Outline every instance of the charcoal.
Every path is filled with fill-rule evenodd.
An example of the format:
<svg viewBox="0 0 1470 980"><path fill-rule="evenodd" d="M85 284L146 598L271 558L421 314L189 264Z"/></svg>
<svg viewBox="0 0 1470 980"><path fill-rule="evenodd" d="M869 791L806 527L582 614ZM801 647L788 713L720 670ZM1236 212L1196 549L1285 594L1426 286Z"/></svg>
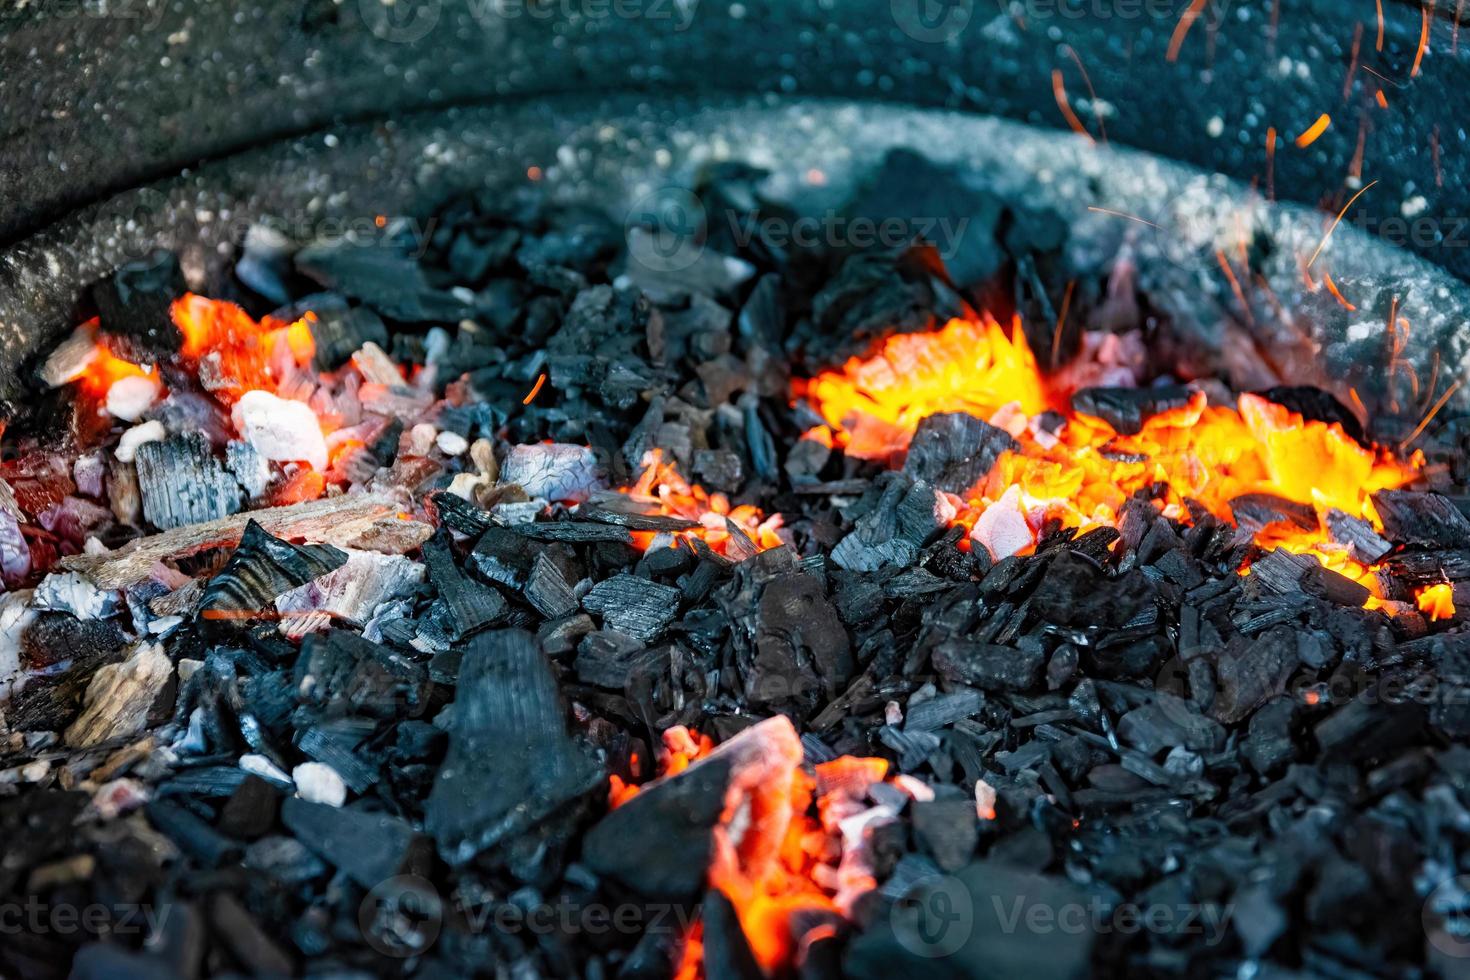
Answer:
<svg viewBox="0 0 1470 980"><path fill-rule="evenodd" d="M1077 391L1072 397L1072 406L1075 411L1104 420L1120 434L1133 435L1141 431L1144 422L1162 412L1187 405L1192 395L1191 389L1180 386L1155 386L1146 388L1089 388Z"/></svg>
<svg viewBox="0 0 1470 980"><path fill-rule="evenodd" d="M1354 517L1334 507L1328 511L1325 518L1325 525L1333 541L1349 547L1354 558L1365 564L1377 562L1392 550L1393 545L1377 533L1372 524L1362 518Z"/></svg>
<svg viewBox="0 0 1470 980"><path fill-rule="evenodd" d="M165 439L147 442L137 448L136 465L144 515L151 524L165 530L219 519L238 512L242 505L240 487L214 455L206 438L198 433L189 433Z"/></svg>
<svg viewBox="0 0 1470 980"><path fill-rule="evenodd" d="M378 239L368 242L355 239L332 244L311 245L296 253L294 260L298 270L331 290L362 302L387 318L407 323L458 322L473 311L453 295L433 289L419 265L403 250L385 240Z"/></svg>
<svg viewBox="0 0 1470 980"><path fill-rule="evenodd" d="M571 583L567 579L559 565L542 552L536 556L526 583L525 592L526 598L545 618L552 619L568 616L577 611L579 604Z"/></svg>
<svg viewBox="0 0 1470 980"><path fill-rule="evenodd" d="M1297 707L1292 698L1282 697L1270 701L1251 716L1247 736L1240 745L1242 753L1253 769L1264 776L1274 773L1296 756L1296 750L1290 733Z"/></svg>
<svg viewBox="0 0 1470 980"><path fill-rule="evenodd" d="M324 874L328 866L296 838L280 836L265 836L245 847L243 865L247 868L259 872L285 885L296 885L306 883Z"/></svg>
<svg viewBox="0 0 1470 980"><path fill-rule="evenodd" d="M920 844L942 870L949 872L957 871L969 862L979 841L976 810L973 800L962 797L958 799L940 799L916 802L913 806L912 820L915 834Z"/></svg>
<svg viewBox="0 0 1470 980"><path fill-rule="evenodd" d="M179 349L182 338L170 315L171 304L188 290L176 255L158 249L142 259L119 266L111 276L94 286L92 292L102 330L120 343L117 348L120 355L131 361L146 363L169 357Z"/></svg>
<svg viewBox="0 0 1470 980"><path fill-rule="evenodd" d="M962 688L952 693L935 696L918 703L910 702L904 725L906 731L937 730L964 718L972 717L980 712L986 702L982 693L969 688Z"/></svg>
<svg viewBox="0 0 1470 980"><path fill-rule="evenodd" d="M227 836L240 840L253 840L266 834L275 824L279 811L282 794L275 786L261 778L250 775L238 786L220 811L219 830Z"/></svg>
<svg viewBox="0 0 1470 980"><path fill-rule="evenodd" d="M87 620L111 617L117 613L119 605L117 592L109 590L102 590L82 576L74 572L51 573L39 583L31 598L31 607L36 610L68 613L80 620Z"/></svg>
<svg viewBox="0 0 1470 980"><path fill-rule="evenodd" d="M1111 578L1096 565L1073 552L1064 552L1052 560L1032 600L1032 611L1046 621L1080 627L1122 628L1154 608L1155 589L1141 572L1134 570Z"/></svg>
<svg viewBox="0 0 1470 980"><path fill-rule="evenodd" d="M1117 721L1116 730L1118 739L1149 756L1155 756L1164 750L1179 747L1195 751L1216 752L1225 742L1225 731L1218 723L1204 716L1189 702L1168 693L1156 692L1148 702L1122 715Z"/></svg>
<svg viewBox="0 0 1470 980"><path fill-rule="evenodd" d="M1216 720L1229 724L1239 721L1268 699L1283 692L1288 679L1298 663L1296 636L1287 626L1275 626L1252 638L1240 637L1219 654L1216 665L1219 689L1210 712Z"/></svg>
<svg viewBox="0 0 1470 980"><path fill-rule="evenodd" d="M1235 522L1240 527L1254 534L1271 523L1284 523L1306 531L1315 531L1319 525L1315 510L1310 504L1302 504L1266 493L1252 493L1237 497L1229 502Z"/></svg>
<svg viewBox="0 0 1470 980"><path fill-rule="evenodd" d="M891 913L854 940L844 961L844 974L862 980L922 974L936 963L948 963L947 974L959 977L1023 976L1045 980L1068 980L1086 975L1092 948L1099 936L1087 917L1072 912L1068 928L1061 928L1061 910L1081 910L1093 907L1089 893L1061 878L1043 876L992 859L970 863L952 876L928 877L904 894ZM1052 926L1040 929L1017 924L1016 913L1027 914L1027 910L1044 909Z"/></svg>
<svg viewBox="0 0 1470 980"><path fill-rule="evenodd" d="M624 573L598 583L582 598L582 605L587 611L601 616L606 626L637 638L646 643L657 639L677 615L680 596L679 589L649 581Z"/></svg>
<svg viewBox="0 0 1470 980"><path fill-rule="evenodd" d="M334 629L305 638L295 669L294 686L304 703L324 708L349 711L375 717L392 717L404 706L416 708L424 703L426 678L423 667L392 650L349 631Z"/></svg>
<svg viewBox="0 0 1470 980"><path fill-rule="evenodd" d="M1374 506L1383 524L1385 536L1397 544L1423 548L1444 549L1470 548L1470 520L1447 498L1439 494L1402 490L1382 490L1372 495Z"/></svg>
<svg viewBox="0 0 1470 980"><path fill-rule="evenodd" d="M318 306L311 309L315 317L311 324L312 337L315 344L314 363L319 370L332 371L341 367L349 361L354 353L370 343L386 348L389 344L388 333L382 320L371 308L364 306L348 307L344 305L325 308Z"/></svg>
<svg viewBox="0 0 1470 980"><path fill-rule="evenodd" d="M242 849L239 843L221 834L193 812L167 801L155 801L147 804L145 811L149 822L192 857L207 866L217 866L238 858Z"/></svg>
<svg viewBox="0 0 1470 980"><path fill-rule="evenodd" d="M346 550L347 560L341 567L278 597L275 603L276 610L283 613L324 610L341 619L360 625L367 622L382 603L412 590L425 576L424 566L403 556L353 550Z"/></svg>
<svg viewBox="0 0 1470 980"><path fill-rule="evenodd" d="M828 696L835 696L849 681L855 669L847 633L835 609L827 600L820 582L804 572L781 574L764 585L759 601L755 641L757 663L808 661L813 664Z"/></svg>
<svg viewBox="0 0 1470 980"><path fill-rule="evenodd" d="M501 465L500 479L503 484L518 485L529 497L576 503L584 501L602 484L602 476L595 454L584 446L551 443L514 446Z"/></svg>
<svg viewBox="0 0 1470 980"><path fill-rule="evenodd" d="M459 865L503 840L513 838L586 793L603 780L599 768L567 734L563 703L549 664L533 636L517 629L480 634L470 641L459 676L450 729L450 747L425 807L425 827L435 838L445 860Z"/></svg>
<svg viewBox="0 0 1470 980"><path fill-rule="evenodd" d="M242 964L255 976L287 976L295 972L292 959L235 897L225 892L218 892L211 896L209 903L209 918L217 934L222 936L225 944Z"/></svg>
<svg viewBox="0 0 1470 980"><path fill-rule="evenodd" d="M767 975L753 954L735 908L729 898L720 889L711 889L706 895L703 905L703 965L709 976L742 980L760 980Z"/></svg>
<svg viewBox="0 0 1470 980"><path fill-rule="evenodd" d="M270 614L279 596L343 565L348 557L345 552L329 545L294 545L271 535L252 518L246 525L238 545L223 568L209 580L198 604L204 618L245 618Z"/></svg>
<svg viewBox="0 0 1470 980"><path fill-rule="evenodd" d="M990 643L950 640L939 645L933 655L935 668L943 677L993 691L1023 691L1034 687L1040 678L1045 659L1044 651L1040 647L1029 644L1021 648L1012 648Z"/></svg>
<svg viewBox="0 0 1470 980"><path fill-rule="evenodd" d="M578 652L573 666L579 680L587 684L613 690L620 690L640 675L657 676L669 667L670 655L668 648L649 650L639 641L623 633L609 630L588 634L578 645Z"/></svg>
<svg viewBox="0 0 1470 980"><path fill-rule="evenodd" d="M643 786L639 793L598 821L584 838L583 861L597 873L612 877L644 897L677 901L692 898L703 888L714 844L713 833L726 807L727 792L753 793L763 784L788 774L802 759L801 743L787 718L776 716L744 730L680 773Z"/></svg>
<svg viewBox="0 0 1470 980"><path fill-rule="evenodd" d="M632 513L609 508L588 505L578 509L579 516L594 521L616 525L630 530L651 531L680 531L700 527L699 522L667 515Z"/></svg>
<svg viewBox="0 0 1470 980"><path fill-rule="evenodd" d="M1303 591L1336 604L1353 608L1362 607L1372 594L1367 587L1358 582L1324 566L1319 565L1306 571L1300 582Z"/></svg>
<svg viewBox="0 0 1470 980"><path fill-rule="evenodd" d="M304 845L362 887L369 889L389 878L424 866L428 856L419 843L421 839L406 820L385 813L374 812L359 804L339 808L291 797L283 803L281 815L282 823Z"/></svg>
<svg viewBox="0 0 1470 980"><path fill-rule="evenodd" d="M1358 442L1365 442L1365 435L1357 416L1331 393L1313 386L1278 386L1256 393L1269 401L1282 405L1299 414L1305 419L1340 425L1345 433Z"/></svg>
<svg viewBox="0 0 1470 980"><path fill-rule="evenodd" d="M452 639L461 639L504 619L508 609L506 601L497 591L470 578L461 571L455 561L447 533L442 530L422 547L425 566L430 580L447 606L454 631Z"/></svg>
<svg viewBox="0 0 1470 980"><path fill-rule="evenodd" d="M956 412L931 415L921 421L911 440L904 465L904 472L947 492L964 495L989 473L1002 452L1018 450L1018 444L1005 432L974 416Z"/></svg>
<svg viewBox="0 0 1470 980"><path fill-rule="evenodd" d="M539 541L573 543L593 543L602 542L631 544L633 539L628 529L621 526L596 522L556 521L512 525L510 530L524 537Z"/></svg>
<svg viewBox="0 0 1470 980"><path fill-rule="evenodd" d="M330 767L354 793L365 794L376 782L379 776L379 766L353 750L357 743L364 741L372 733L346 725L315 725L302 732L297 740L297 747L305 756Z"/></svg>

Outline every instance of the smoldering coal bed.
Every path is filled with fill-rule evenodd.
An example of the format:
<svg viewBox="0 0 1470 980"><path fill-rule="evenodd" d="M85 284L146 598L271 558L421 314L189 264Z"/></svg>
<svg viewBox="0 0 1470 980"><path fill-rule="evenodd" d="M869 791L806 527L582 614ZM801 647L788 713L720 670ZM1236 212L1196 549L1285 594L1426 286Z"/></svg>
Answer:
<svg viewBox="0 0 1470 980"><path fill-rule="evenodd" d="M725 162L615 213L538 178L452 197L421 223L388 218L351 237L297 243L263 223L212 279L167 251L149 252L94 285L68 335L43 351L5 436L0 503L5 742L3 905L31 916L0 948L0 962L19 975L386 973L652 977L879 976L924 968L955 976L1193 975L1263 969L1341 975L1411 973L1453 962L1466 895L1455 883L1463 843L1470 547L1464 442L1449 378L1399 325L1411 301L1388 291L1374 308L1368 264L1403 271L1342 229L1334 282L1297 277L1278 210L1241 201L1260 235L1180 248L1116 199L1087 212L1073 197L1021 194L987 168L915 149L948 118L909 121L905 149L863 140L873 157L840 182L798 152L782 172L842 202L809 222L756 167ZM1372 319L1390 339L1353 345L1351 324ZM887 226L900 241L858 244L852 230ZM93 910L91 926L62 928L65 909Z"/></svg>

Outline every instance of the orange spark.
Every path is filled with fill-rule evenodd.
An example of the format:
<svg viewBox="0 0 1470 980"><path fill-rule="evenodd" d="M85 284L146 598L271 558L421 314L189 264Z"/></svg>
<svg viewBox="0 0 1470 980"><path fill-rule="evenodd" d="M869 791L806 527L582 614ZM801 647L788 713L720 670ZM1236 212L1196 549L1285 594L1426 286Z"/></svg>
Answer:
<svg viewBox="0 0 1470 980"><path fill-rule="evenodd" d="M1382 52L1384 46L1385 36L1385 21L1382 0L1375 0L1377 23L1376 51Z"/></svg>
<svg viewBox="0 0 1470 980"><path fill-rule="evenodd" d="M1314 142L1327 130L1331 123L1330 114L1322 113L1315 122L1298 136L1295 141L1296 146L1303 149L1309 146Z"/></svg>
<svg viewBox="0 0 1470 980"><path fill-rule="evenodd" d="M1087 138L1090 143L1095 141L1070 105L1065 89L1064 81L1060 69L1052 69L1052 84L1054 96L1058 106L1069 126L1074 132Z"/></svg>
<svg viewBox="0 0 1470 980"><path fill-rule="evenodd" d="M542 371L539 375L531 390L523 399L522 405L530 405L542 389L548 377L546 373Z"/></svg>
<svg viewBox="0 0 1470 980"><path fill-rule="evenodd" d="M1169 43L1166 55L1166 60L1171 63L1177 60L1183 41L1195 22L1203 12L1208 0L1193 0L1182 15L1174 30Z"/></svg>
<svg viewBox="0 0 1470 980"><path fill-rule="evenodd" d="M1420 71L1423 57L1427 48L1430 33L1431 17L1430 8L1426 5L1421 5L1421 33L1409 78L1417 77Z"/></svg>
<svg viewBox="0 0 1470 980"><path fill-rule="evenodd" d="M1336 217L1306 264L1308 269L1313 265L1327 244L1335 230L1345 214L1358 199L1379 181L1374 180L1355 193L1338 213Z"/></svg>
<svg viewBox="0 0 1470 980"><path fill-rule="evenodd" d="M1356 311L1357 307L1345 299L1330 275L1330 273L1324 272L1324 282L1331 295L1336 299L1339 304L1349 311Z"/></svg>

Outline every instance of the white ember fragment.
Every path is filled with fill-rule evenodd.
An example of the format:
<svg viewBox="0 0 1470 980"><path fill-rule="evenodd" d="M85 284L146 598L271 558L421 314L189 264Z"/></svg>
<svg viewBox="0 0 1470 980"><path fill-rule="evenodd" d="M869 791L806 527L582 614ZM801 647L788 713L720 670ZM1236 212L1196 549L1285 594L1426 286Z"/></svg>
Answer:
<svg viewBox="0 0 1470 980"><path fill-rule="evenodd" d="M173 665L160 645L144 642L125 662L103 666L95 672L84 694L84 710L64 733L65 744L72 747L88 747L108 740L137 734L145 728L149 711L157 695L173 672Z"/></svg>
<svg viewBox="0 0 1470 980"><path fill-rule="evenodd" d="M507 456L501 469L500 478L502 483L519 485L529 497L542 497L552 501L583 502L602 484L596 458L590 448L572 444L545 443L515 446Z"/></svg>
<svg viewBox="0 0 1470 980"><path fill-rule="evenodd" d="M40 610L70 613L80 620L88 620L109 617L115 614L118 608L118 594L113 591L100 589L88 579L75 572L56 572L47 575L36 588L32 602L33 606Z"/></svg>
<svg viewBox="0 0 1470 980"><path fill-rule="evenodd" d="M449 492L467 501L474 501L474 490L485 482L483 477L475 473L463 472L454 475L448 488Z"/></svg>
<svg viewBox="0 0 1470 980"><path fill-rule="evenodd" d="M994 787L981 778L975 783L975 793L977 816L983 820L994 820L996 816L995 806L997 799L997 792Z"/></svg>
<svg viewBox="0 0 1470 980"><path fill-rule="evenodd" d="M984 546L995 562L1016 554L1034 542L1034 536L1021 508L1020 487L1012 485L1000 499L988 507L976 522L971 535L972 540Z"/></svg>
<svg viewBox="0 0 1470 980"><path fill-rule="evenodd" d="M427 455L435 443L437 436L437 430L431 423L420 423L412 427L409 434L409 451L411 455L421 456Z"/></svg>
<svg viewBox="0 0 1470 980"><path fill-rule="evenodd" d="M246 772L259 777L269 782L285 787L291 785L292 781L289 775L265 756L253 753L249 753L241 756L238 762L239 767Z"/></svg>
<svg viewBox="0 0 1470 980"><path fill-rule="evenodd" d="M309 762L296 766L292 771L292 778L295 783L297 796L308 802L323 803L333 807L341 807L346 800L347 788L341 776L330 766L317 762Z"/></svg>
<svg viewBox="0 0 1470 980"><path fill-rule="evenodd" d="M252 390L245 393L233 408L232 417L236 430L266 459L283 462L304 461L320 472L327 467L327 450L318 419L309 406L302 402L283 399L263 390Z"/></svg>
<svg viewBox="0 0 1470 980"><path fill-rule="evenodd" d="M22 635L39 613L29 606L30 590L0 594L0 703L7 699L20 672L20 643Z"/></svg>
<svg viewBox="0 0 1470 980"><path fill-rule="evenodd" d="M468 448L468 442L463 436L451 431L443 431L437 437L436 442L441 451L450 456L458 456L464 453Z"/></svg>
<svg viewBox="0 0 1470 980"><path fill-rule="evenodd" d="M404 384L403 376L390 357L376 344L370 341L351 356L352 363L367 382L391 386Z"/></svg>
<svg viewBox="0 0 1470 980"><path fill-rule="evenodd" d="M116 418L128 421L136 421L156 402L161 391L161 387L156 377L149 375L132 375L119 379L110 386L107 393L105 405L107 412Z"/></svg>
<svg viewBox="0 0 1470 980"><path fill-rule="evenodd" d="M425 578L425 566L400 555L387 555L375 552L345 549L349 556L341 567L276 598L276 610L281 613L329 612L356 623L365 623L382 603L409 591Z"/></svg>
<svg viewBox="0 0 1470 980"><path fill-rule="evenodd" d="M119 461L129 463L134 461L137 448L145 443L164 439L167 433L162 423L157 420L150 421L134 426L123 433L114 454Z"/></svg>

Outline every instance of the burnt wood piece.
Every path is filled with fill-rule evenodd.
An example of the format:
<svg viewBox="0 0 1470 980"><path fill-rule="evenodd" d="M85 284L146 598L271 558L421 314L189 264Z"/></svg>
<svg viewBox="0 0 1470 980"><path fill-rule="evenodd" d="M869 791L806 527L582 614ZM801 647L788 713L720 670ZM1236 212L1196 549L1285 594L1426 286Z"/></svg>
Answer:
<svg viewBox="0 0 1470 980"><path fill-rule="evenodd" d="M601 616L607 627L621 631L646 643L657 639L677 615L681 596L680 589L643 579L631 574L623 573L598 583L583 597L582 606L588 611Z"/></svg>
<svg viewBox="0 0 1470 980"><path fill-rule="evenodd" d="M1470 580L1470 549L1411 551L1392 555L1384 561L1384 568L1396 579L1409 586L1430 585L1446 581L1457 582Z"/></svg>
<svg viewBox="0 0 1470 980"><path fill-rule="evenodd" d="M200 524L178 528L135 540L116 550L95 555L85 554L67 556L60 561L63 568L81 573L103 588L129 588L148 578L157 562L185 558L207 548L230 546L239 542L248 525L254 523L267 532L285 538L304 538L317 541L337 538L344 529L357 527L400 510L400 505L389 497L372 494L346 494L287 506L251 511Z"/></svg>
<svg viewBox="0 0 1470 980"><path fill-rule="evenodd" d="M449 750L425 806L425 827L437 842L440 854L451 864L463 864L482 851L517 836L603 783L602 769L567 732L565 707L549 663L533 635L519 630L500 630L477 635L469 644L461 664L450 724Z"/></svg>
<svg viewBox="0 0 1470 980"><path fill-rule="evenodd" d="M369 889L396 875L426 870L430 855L410 823L401 817L371 810L360 803L340 808L291 796L282 805L282 824L304 845L364 888Z"/></svg>
<svg viewBox="0 0 1470 980"><path fill-rule="evenodd" d="M410 714L418 712L427 699L425 668L396 651L347 630L333 629L322 633L313 633L304 640L295 668L294 685L300 702L329 712L348 712L370 717L391 718L407 709ZM317 758L311 747L303 744L302 751Z"/></svg>
<svg viewBox="0 0 1470 980"><path fill-rule="evenodd" d="M1371 564L1380 560L1392 550L1393 544L1377 533L1372 524L1364 519L1350 515L1341 510L1334 508L1328 511L1325 518L1325 525L1333 541L1349 547L1354 557L1365 564Z"/></svg>
<svg viewBox="0 0 1470 980"><path fill-rule="evenodd" d="M988 474L1003 452L1017 450L1019 446L1009 434L979 418L965 413L951 412L928 416L920 422L909 445L903 472L951 493L965 494Z"/></svg>
<svg viewBox="0 0 1470 980"><path fill-rule="evenodd" d="M1039 644L1027 644L1019 649L991 643L951 640L940 644L933 654L934 668L945 678L993 691L1024 691L1037 686L1045 661L1045 653Z"/></svg>
<svg viewBox="0 0 1470 980"><path fill-rule="evenodd" d="M1271 523L1286 523L1303 530L1312 531L1318 529L1318 521L1315 509L1311 505L1299 503L1267 493L1250 493L1235 498L1229 503L1236 525L1255 534Z"/></svg>
<svg viewBox="0 0 1470 980"><path fill-rule="evenodd" d="M178 351L183 337L169 314L173 302L189 290L176 255L166 250L157 250L142 259L119 266L113 274L95 285L92 292L102 331L109 336L110 345L121 357L139 363L147 363L169 357Z"/></svg>
<svg viewBox="0 0 1470 980"><path fill-rule="evenodd" d="M208 581L198 607L205 618L249 618L273 613L275 598L345 564L347 555L339 549L328 545L294 545L271 535L258 523L252 520L247 523L238 545L223 569Z"/></svg>
<svg viewBox="0 0 1470 980"><path fill-rule="evenodd" d="M421 547L429 579L447 606L454 631L453 639L461 639L504 619L508 610L506 600L494 589L466 576L455 561L448 533L442 529Z"/></svg>
<svg viewBox="0 0 1470 980"><path fill-rule="evenodd" d="M1470 520L1447 498L1437 493L1401 490L1382 490L1372 495L1374 506L1383 524L1385 535L1396 544L1413 547L1436 549L1470 549Z"/></svg>
<svg viewBox="0 0 1470 980"><path fill-rule="evenodd" d="M1365 441L1365 435L1360 422L1350 409L1329 392L1314 386L1278 386L1256 393L1267 400L1284 406L1310 420L1339 424L1347 435L1361 443Z"/></svg>
<svg viewBox="0 0 1470 980"><path fill-rule="evenodd" d="M214 456L207 438L199 433L186 433L166 439L147 442L137 448L135 459L144 516L153 525L166 530L217 520L239 511L242 505L242 489L218 458Z"/></svg>
<svg viewBox="0 0 1470 980"><path fill-rule="evenodd" d="M1182 386L1158 386L1142 388L1102 387L1088 388L1077 391L1071 398L1073 410L1100 419L1111 425L1116 432L1125 435L1136 435L1148 419L1164 411L1182 407L1189 402L1193 390Z"/></svg>

